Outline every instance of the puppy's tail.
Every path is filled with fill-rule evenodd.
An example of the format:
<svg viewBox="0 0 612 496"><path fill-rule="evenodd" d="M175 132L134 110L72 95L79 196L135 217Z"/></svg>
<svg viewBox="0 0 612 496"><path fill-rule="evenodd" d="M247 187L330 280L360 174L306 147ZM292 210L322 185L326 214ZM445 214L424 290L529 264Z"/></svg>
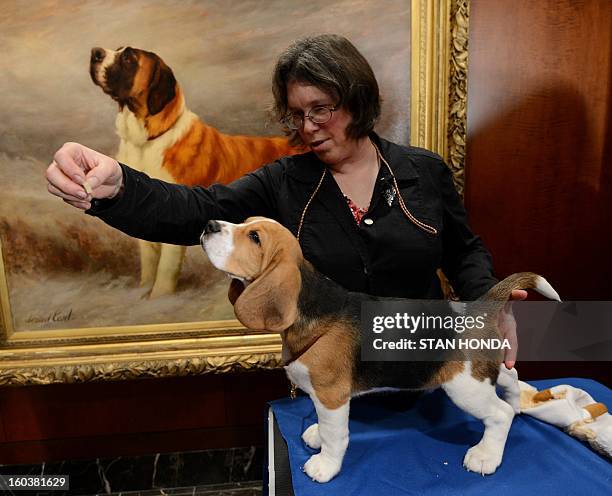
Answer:
<svg viewBox="0 0 612 496"><path fill-rule="evenodd" d="M482 302L499 302L500 310L509 299L513 290L527 289L531 289L552 300L561 301L559 295L546 279L534 273L528 272L521 272L509 276L497 284L478 300Z"/></svg>

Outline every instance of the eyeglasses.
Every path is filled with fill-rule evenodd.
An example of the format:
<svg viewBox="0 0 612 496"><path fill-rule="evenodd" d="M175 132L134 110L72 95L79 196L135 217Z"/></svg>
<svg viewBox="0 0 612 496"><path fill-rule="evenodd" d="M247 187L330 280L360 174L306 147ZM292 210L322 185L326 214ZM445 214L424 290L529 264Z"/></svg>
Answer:
<svg viewBox="0 0 612 496"><path fill-rule="evenodd" d="M314 124L323 124L329 121L332 117L333 112L338 108L331 106L314 106L305 116L295 113L288 114L280 120L281 123L291 130L299 130L304 124L304 119L309 118Z"/></svg>

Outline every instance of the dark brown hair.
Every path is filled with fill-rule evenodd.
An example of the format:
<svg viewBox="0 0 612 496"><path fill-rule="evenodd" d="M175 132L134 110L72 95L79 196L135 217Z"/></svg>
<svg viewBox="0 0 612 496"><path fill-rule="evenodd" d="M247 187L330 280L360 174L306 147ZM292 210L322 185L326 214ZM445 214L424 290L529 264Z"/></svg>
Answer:
<svg viewBox="0 0 612 496"><path fill-rule="evenodd" d="M288 113L287 84L294 81L310 84L329 94L335 100L336 107L344 107L352 115L352 120L347 129L347 136L354 139L365 137L372 131L380 113L381 102L378 85L372 69L366 59L348 39L338 35L327 34L301 39L295 42L281 54L274 70L272 86L274 98L274 111L279 121ZM287 130L287 134L292 135L293 143L300 143L298 132Z"/></svg>

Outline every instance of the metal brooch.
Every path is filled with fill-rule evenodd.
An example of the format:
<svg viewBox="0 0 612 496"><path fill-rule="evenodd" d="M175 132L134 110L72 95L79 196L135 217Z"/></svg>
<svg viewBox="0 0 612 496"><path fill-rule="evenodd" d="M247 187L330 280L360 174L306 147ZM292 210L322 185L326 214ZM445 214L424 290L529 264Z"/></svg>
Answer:
<svg viewBox="0 0 612 496"><path fill-rule="evenodd" d="M389 206L389 208L392 204L394 200L396 193L394 188L390 187L384 191L383 194L385 200Z"/></svg>

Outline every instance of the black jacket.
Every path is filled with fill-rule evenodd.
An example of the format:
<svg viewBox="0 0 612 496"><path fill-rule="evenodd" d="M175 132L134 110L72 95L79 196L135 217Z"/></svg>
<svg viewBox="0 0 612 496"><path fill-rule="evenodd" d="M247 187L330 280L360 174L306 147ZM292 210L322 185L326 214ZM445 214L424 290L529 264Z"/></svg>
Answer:
<svg viewBox="0 0 612 496"><path fill-rule="evenodd" d="M439 156L419 148L399 146L373 135L373 139L395 174L405 204L416 218L438 230L437 236L424 232L409 221L399 207L397 198L392 198L391 177L384 165L380 169L369 209L361 224L357 225L343 196L332 175L328 174L306 213L300 241L305 256L317 269L349 290L380 296L433 299L443 297L435 270L441 267L463 300L476 299L495 284L490 256L480 239L471 232L461 200L454 187L451 172ZM250 216L266 216L277 220L296 234L300 217L321 176L324 165L311 153L284 158L263 167L227 185L216 184L208 188L177 185L152 179L123 165L125 191L118 199L97 201L87 213L97 216L110 225L132 236L152 241L189 245L197 244L206 222L215 219L238 223Z"/></svg>

